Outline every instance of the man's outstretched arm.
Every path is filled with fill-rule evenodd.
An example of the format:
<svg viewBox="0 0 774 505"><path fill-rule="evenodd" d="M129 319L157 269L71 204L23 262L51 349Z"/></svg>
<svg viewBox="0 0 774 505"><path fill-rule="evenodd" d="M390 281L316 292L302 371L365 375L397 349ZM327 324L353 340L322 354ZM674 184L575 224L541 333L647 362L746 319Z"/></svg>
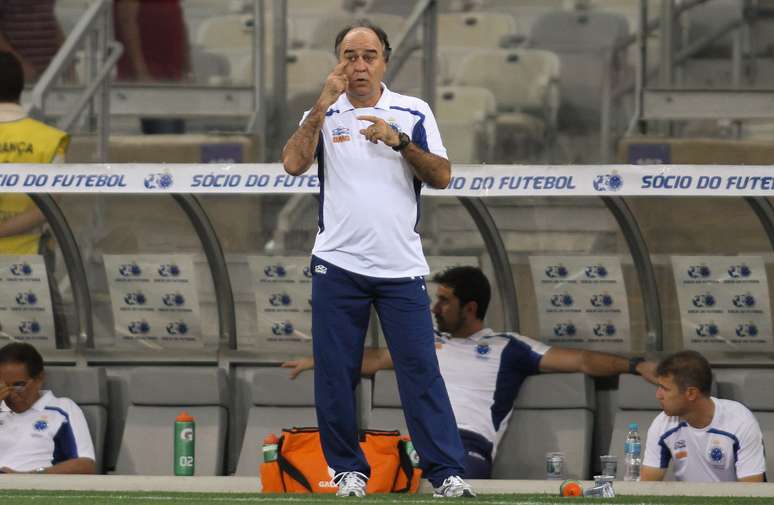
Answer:
<svg viewBox="0 0 774 505"><path fill-rule="evenodd" d="M370 376L380 370L393 368L393 364L388 348L365 348L361 371L362 375ZM289 379L295 379L302 371L314 368L314 360L311 356L296 360L292 360L282 363L282 368L291 368Z"/></svg>
<svg viewBox="0 0 774 505"><path fill-rule="evenodd" d="M630 362L628 358L610 354L592 351L560 347L551 347L540 360L540 372L564 372L568 373L579 372L592 376L604 376L615 375L629 372L629 366ZM644 361L637 364L636 371L648 381L652 383L656 383L655 371L657 363L648 361Z"/></svg>

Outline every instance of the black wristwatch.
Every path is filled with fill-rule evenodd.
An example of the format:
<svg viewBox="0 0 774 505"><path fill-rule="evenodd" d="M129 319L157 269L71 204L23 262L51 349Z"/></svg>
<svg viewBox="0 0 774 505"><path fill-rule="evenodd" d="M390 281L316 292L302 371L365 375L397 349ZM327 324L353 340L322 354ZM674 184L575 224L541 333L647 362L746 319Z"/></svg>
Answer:
<svg viewBox="0 0 774 505"><path fill-rule="evenodd" d="M399 132L399 143L395 146L391 147L394 151L399 152L406 148L411 141L410 137L404 132Z"/></svg>
<svg viewBox="0 0 774 505"><path fill-rule="evenodd" d="M646 358L640 357L633 357L629 359L629 373L635 375L640 375L637 371L636 369L639 364L647 360L644 359Z"/></svg>

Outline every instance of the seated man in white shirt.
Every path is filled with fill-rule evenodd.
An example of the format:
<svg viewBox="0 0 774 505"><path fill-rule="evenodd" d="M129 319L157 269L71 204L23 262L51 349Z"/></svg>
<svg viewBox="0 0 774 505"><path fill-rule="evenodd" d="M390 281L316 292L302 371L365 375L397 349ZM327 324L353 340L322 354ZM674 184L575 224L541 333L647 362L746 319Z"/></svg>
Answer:
<svg viewBox="0 0 774 505"><path fill-rule="evenodd" d="M739 402L715 398L710 395L712 373L708 361L696 351L683 351L665 358L657 367L658 387L656 395L664 411L657 416L650 426L641 471L641 481L663 480L670 461L674 460L675 478L679 481L702 482L724 482L728 481L765 482L765 461L761 429L753 414Z"/></svg>
<svg viewBox="0 0 774 505"><path fill-rule="evenodd" d="M504 433L521 385L528 376L546 372L580 372L594 376L609 376L627 372L640 375L655 383L655 364L638 357L630 359L605 353L547 345L516 333L498 333L484 326L484 319L491 297L490 282L478 267L462 266L448 269L434 277L433 281L439 284L432 310L440 335L436 340L436 353L465 451L465 479L491 479L492 464L500 441ZM362 373L369 376L381 369L394 368L388 348L366 349L362 364ZM284 367L293 368L290 378L295 378L300 372L315 366L312 357L283 363Z"/></svg>
<svg viewBox="0 0 774 505"><path fill-rule="evenodd" d="M43 358L31 344L14 342L0 349L0 473L95 474L95 455L92 441L85 418L80 408L71 399L55 397L51 391L40 391L44 380Z"/></svg>

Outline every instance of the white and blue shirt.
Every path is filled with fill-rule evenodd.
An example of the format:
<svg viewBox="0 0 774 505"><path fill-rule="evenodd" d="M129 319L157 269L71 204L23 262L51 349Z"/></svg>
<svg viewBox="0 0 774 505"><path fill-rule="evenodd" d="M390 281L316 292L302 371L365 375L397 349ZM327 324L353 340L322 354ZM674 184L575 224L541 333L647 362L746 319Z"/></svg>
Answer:
<svg viewBox="0 0 774 505"><path fill-rule="evenodd" d="M538 374L540 359L551 347L516 333L495 333L488 327L466 338L447 338L442 336L437 338L436 347L441 374L444 379L458 428L477 433L493 444L493 458L497 445L505 431L521 384L528 376Z"/></svg>
<svg viewBox="0 0 774 505"><path fill-rule="evenodd" d="M7 467L22 472L49 467L64 461L77 458L88 458L94 460L95 456L93 445L85 418L80 408L69 398L57 398L49 391L41 391L41 397L28 409L21 413L14 413L4 402L0 402L0 467Z"/></svg>
<svg viewBox="0 0 774 505"><path fill-rule="evenodd" d="M343 269L363 275L385 278L423 276L429 273L417 227L420 217L420 193L422 184L402 155L383 143L371 144L359 131L373 124L355 117L363 115L375 115L410 136L412 142L421 148L442 157L447 157L434 116L427 103L417 98L393 93L382 83L382 95L374 107L354 108L345 93L326 111L316 154L320 184L318 232L312 254Z"/></svg>
<svg viewBox="0 0 774 505"><path fill-rule="evenodd" d="M662 411L654 420L649 428L643 466L666 469L672 459L674 462L674 472L676 480L694 482L732 482L738 479L765 473L766 468L761 430L755 417L745 406L738 402L710 397L715 405L715 411L711 423L705 428L694 428L678 417L668 416Z"/></svg>

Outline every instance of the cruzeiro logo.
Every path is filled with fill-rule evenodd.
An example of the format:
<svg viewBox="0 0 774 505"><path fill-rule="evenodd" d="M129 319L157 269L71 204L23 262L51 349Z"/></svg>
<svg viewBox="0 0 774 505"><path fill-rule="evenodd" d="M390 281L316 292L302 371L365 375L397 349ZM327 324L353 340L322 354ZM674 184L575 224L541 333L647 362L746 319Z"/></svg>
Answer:
<svg viewBox="0 0 774 505"><path fill-rule="evenodd" d="M147 301L145 294L140 291L132 292L127 293L124 297L124 302L128 305L145 305Z"/></svg>
<svg viewBox="0 0 774 505"><path fill-rule="evenodd" d="M166 330L169 335L184 335L188 333L188 327L186 323L182 321L171 321L166 326Z"/></svg>
<svg viewBox="0 0 774 505"><path fill-rule="evenodd" d="M30 320L26 321L21 321L18 327L19 332L23 334L36 334L40 332L42 328L40 324L35 320Z"/></svg>
<svg viewBox="0 0 774 505"><path fill-rule="evenodd" d="M17 293L15 298L17 305L27 305L32 306L37 304L37 297L35 293L31 291Z"/></svg>
<svg viewBox="0 0 774 505"><path fill-rule="evenodd" d="M477 344L476 347L476 353L479 355L486 355L490 352L491 348L488 344Z"/></svg>
<svg viewBox="0 0 774 505"><path fill-rule="evenodd" d="M162 298L162 302L167 306L183 306L185 303L185 298L181 293L177 292L168 293L164 294Z"/></svg>
<svg viewBox="0 0 774 505"><path fill-rule="evenodd" d="M130 333L135 335L140 334L146 334L150 332L151 328L149 323L143 319L139 321L133 321L128 324L127 328Z"/></svg>
<svg viewBox="0 0 774 505"><path fill-rule="evenodd" d="M553 332L555 336L559 337L564 336L572 336L576 335L577 331L576 326L572 323L557 323L553 328Z"/></svg>
<svg viewBox="0 0 774 505"><path fill-rule="evenodd" d="M735 329L735 333L737 337L754 337L758 335L759 331L757 327L754 323L750 322L748 323L744 323L737 325Z"/></svg>
<svg viewBox="0 0 774 505"><path fill-rule="evenodd" d="M732 302L735 307L742 308L753 308L756 304L756 300L752 294L748 293L733 295Z"/></svg>
<svg viewBox="0 0 774 505"><path fill-rule="evenodd" d="M598 323L593 326L592 330L595 336L600 337L613 337L616 333L616 328L614 324L610 323Z"/></svg>
<svg viewBox="0 0 774 505"><path fill-rule="evenodd" d="M690 265L687 270L687 275L691 278L697 279L698 278L708 278L711 274L711 270L707 265L703 264L696 265Z"/></svg>
<svg viewBox="0 0 774 505"><path fill-rule="evenodd" d="M144 186L148 189L167 189L173 185L173 178L171 174L167 173L157 173L153 174L150 174L144 178Z"/></svg>
<svg viewBox="0 0 774 505"><path fill-rule="evenodd" d="M565 278L569 273L566 267L562 265L549 265L545 270L545 275L550 278Z"/></svg>
<svg viewBox="0 0 774 505"><path fill-rule="evenodd" d="M175 277L179 276L181 272L179 266L173 263L167 264L161 264L158 269L158 274L163 277Z"/></svg>
<svg viewBox="0 0 774 505"><path fill-rule="evenodd" d="M724 455L723 450L719 447L713 447L710 451L710 455L709 453L710 459L714 462L719 462L723 459Z"/></svg>
<svg viewBox="0 0 774 505"><path fill-rule="evenodd" d="M585 276L590 279L597 278L604 278L608 276L608 272L605 266L597 264L598 265L590 265L585 267L584 272Z"/></svg>
<svg viewBox="0 0 774 505"><path fill-rule="evenodd" d="M45 420L41 419L41 420L36 421L34 425L34 429L37 431L44 431L48 428L48 424Z"/></svg>
<svg viewBox="0 0 774 505"><path fill-rule="evenodd" d="M698 337L716 337L719 333L719 327L714 323L703 323L697 325L695 331Z"/></svg>
<svg viewBox="0 0 774 505"><path fill-rule="evenodd" d="M142 275L142 270L137 263L133 262L128 264L123 264L119 266L119 274L124 277L136 277Z"/></svg>
<svg viewBox="0 0 774 505"><path fill-rule="evenodd" d="M618 174L613 173L609 174L604 174L596 176L593 182L593 186L596 191L605 192L615 192L620 190L623 186L623 178Z"/></svg>
<svg viewBox="0 0 774 505"><path fill-rule="evenodd" d="M741 264L737 265L731 265L728 269L728 273L731 278L745 278L749 277L752 273L750 267L745 264Z"/></svg>
<svg viewBox="0 0 774 505"><path fill-rule="evenodd" d="M276 264L274 265L267 265L264 269L264 273L266 277L277 277L281 278L287 276L287 271L285 267L281 264Z"/></svg>
<svg viewBox="0 0 774 505"><path fill-rule="evenodd" d="M613 305L613 298L610 294L606 293L601 293L599 294L595 294L591 296L590 301L591 305L595 307L609 307Z"/></svg>
<svg viewBox="0 0 774 505"><path fill-rule="evenodd" d="M24 262L25 263L21 263L11 264L9 267L11 274L15 276L30 276L33 272L33 268L28 263Z"/></svg>
<svg viewBox="0 0 774 505"><path fill-rule="evenodd" d="M275 293L270 295L269 302L272 306L289 306L292 302L291 297L286 293Z"/></svg>
<svg viewBox="0 0 774 505"><path fill-rule="evenodd" d="M282 322L277 322L272 325L272 334L279 336L286 336L291 335L295 332L293 324L288 321Z"/></svg>
<svg viewBox="0 0 774 505"><path fill-rule="evenodd" d="M551 305L557 307L568 307L572 306L574 302L573 298L570 294L566 293L559 293L552 295L550 301Z"/></svg>
<svg viewBox="0 0 774 505"><path fill-rule="evenodd" d="M716 305L716 300L714 296L710 293L696 294L692 299L692 303L694 307L701 308L707 308L712 307Z"/></svg>

